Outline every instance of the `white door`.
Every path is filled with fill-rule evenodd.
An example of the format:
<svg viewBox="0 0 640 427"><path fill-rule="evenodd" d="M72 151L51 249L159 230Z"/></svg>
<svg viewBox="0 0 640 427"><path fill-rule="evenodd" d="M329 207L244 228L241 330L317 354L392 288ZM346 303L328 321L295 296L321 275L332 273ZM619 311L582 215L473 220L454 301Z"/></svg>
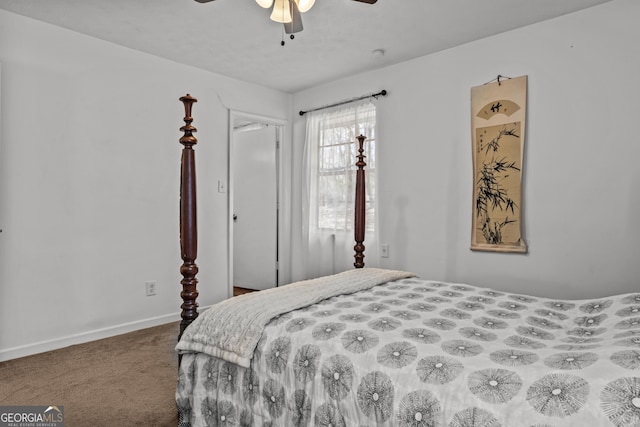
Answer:
<svg viewBox="0 0 640 427"><path fill-rule="evenodd" d="M253 130L234 130L233 143L233 237L233 286L261 290L277 286L278 237L278 199L277 126L263 126Z"/></svg>

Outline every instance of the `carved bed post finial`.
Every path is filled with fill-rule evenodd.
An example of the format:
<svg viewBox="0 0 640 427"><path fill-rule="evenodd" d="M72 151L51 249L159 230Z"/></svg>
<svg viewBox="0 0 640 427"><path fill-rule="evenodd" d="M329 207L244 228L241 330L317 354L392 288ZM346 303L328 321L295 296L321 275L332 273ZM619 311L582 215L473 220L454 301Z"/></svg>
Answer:
<svg viewBox="0 0 640 427"><path fill-rule="evenodd" d="M186 328L198 315L196 299L198 295L196 274L198 270L195 260L197 256L197 232L195 154L193 147L197 142L197 138L192 135L198 130L191 125L192 121L191 112L192 106L197 99L188 94L180 98L184 105L185 110L184 125L180 129L184 134L179 141L183 146L181 165L180 202L180 235L181 255L183 262L180 271L183 277L181 281L182 288L181 295L183 302L181 306L180 338Z"/></svg>
<svg viewBox="0 0 640 427"><path fill-rule="evenodd" d="M365 174L364 167L366 166L363 145L366 137L362 135L357 137L359 145L356 166L357 166L356 177L355 212L355 218L354 233L356 244L354 247L355 253L354 257L355 259L354 268L362 268L365 266L364 259L364 253L365 247L363 243L365 239L366 200L365 181Z"/></svg>

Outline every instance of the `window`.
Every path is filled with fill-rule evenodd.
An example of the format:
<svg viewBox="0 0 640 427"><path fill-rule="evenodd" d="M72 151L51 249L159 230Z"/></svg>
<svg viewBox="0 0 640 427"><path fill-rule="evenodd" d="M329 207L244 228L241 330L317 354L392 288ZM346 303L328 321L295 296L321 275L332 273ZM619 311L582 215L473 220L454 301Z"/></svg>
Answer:
<svg viewBox="0 0 640 427"><path fill-rule="evenodd" d="M366 231L373 231L375 222L375 168L376 162L375 105L369 102L365 104L342 109L321 115L317 125L317 179L314 205L315 209L310 213L316 217L314 222L319 230L353 230L356 166L358 147L356 136L361 135L366 136L364 151L366 165Z"/></svg>
<svg viewBox="0 0 640 427"><path fill-rule="evenodd" d="M376 199L376 108L372 99L333 109L310 113L307 118L307 133L305 143L303 182L303 240L301 257L307 278L317 277L353 268L354 241L354 210L356 167L358 144L356 137L362 134L367 137L364 144L366 186L366 232L365 241L367 266L375 266L377 262L376 225L375 211Z"/></svg>

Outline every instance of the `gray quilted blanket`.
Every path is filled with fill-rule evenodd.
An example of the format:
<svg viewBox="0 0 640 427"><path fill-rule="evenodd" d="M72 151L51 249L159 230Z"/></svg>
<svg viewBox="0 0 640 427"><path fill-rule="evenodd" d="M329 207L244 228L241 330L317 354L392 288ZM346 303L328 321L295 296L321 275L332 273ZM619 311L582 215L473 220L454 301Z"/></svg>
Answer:
<svg viewBox="0 0 640 427"><path fill-rule="evenodd" d="M205 311L186 329L176 348L180 353L193 352L204 353L245 367L249 367L253 352L266 324L273 318L296 309L308 306L337 295L355 293L386 282L415 276L411 273L399 271L370 268L349 270L332 276L298 282L282 287L244 295L226 300Z"/></svg>

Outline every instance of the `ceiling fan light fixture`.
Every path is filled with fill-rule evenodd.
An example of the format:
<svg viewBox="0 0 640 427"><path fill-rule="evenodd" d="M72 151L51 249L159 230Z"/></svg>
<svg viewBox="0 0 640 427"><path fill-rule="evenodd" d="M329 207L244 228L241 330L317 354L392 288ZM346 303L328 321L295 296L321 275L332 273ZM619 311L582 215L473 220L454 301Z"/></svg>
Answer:
<svg viewBox="0 0 640 427"><path fill-rule="evenodd" d="M268 9L266 8L270 8L273 4L274 0L256 0L256 3L263 8Z"/></svg>
<svg viewBox="0 0 640 427"><path fill-rule="evenodd" d="M314 6L315 0L295 0L298 4L298 8L301 13L303 13L309 10Z"/></svg>
<svg viewBox="0 0 640 427"><path fill-rule="evenodd" d="M315 5L315 0L255 0L260 7L267 9L273 7L270 19L273 21L284 24L284 33L290 34L290 38L294 39L294 34L303 30L302 20L300 14L309 10ZM378 0L354 0L362 3L373 4ZM200 3L207 3L215 0L194 0ZM284 35L280 45L285 46Z"/></svg>
<svg viewBox="0 0 640 427"><path fill-rule="evenodd" d="M270 19L276 22L283 23L288 23L292 21L289 0L275 0L275 4L274 4L272 13Z"/></svg>

